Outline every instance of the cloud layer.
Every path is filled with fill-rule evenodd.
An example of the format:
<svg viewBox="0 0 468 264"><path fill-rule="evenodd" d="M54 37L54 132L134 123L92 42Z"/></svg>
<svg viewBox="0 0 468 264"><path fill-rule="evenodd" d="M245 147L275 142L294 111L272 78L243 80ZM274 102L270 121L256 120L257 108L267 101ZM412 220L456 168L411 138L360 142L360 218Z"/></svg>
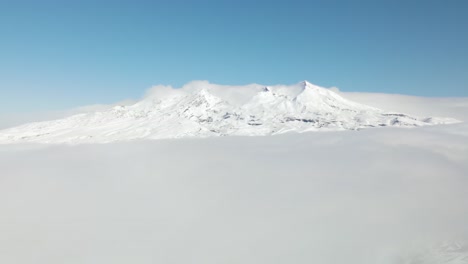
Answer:
<svg viewBox="0 0 468 264"><path fill-rule="evenodd" d="M306 263L387 264L406 263L404 258L411 258L420 250L440 241L465 241L468 237L468 162L468 125L462 124L405 129L373 129L362 131L292 134L267 137L238 137L147 141L102 145L60 146L40 146L34 145L0 146L0 263L204 263ZM353 100L401 108L430 115L426 110L458 118L467 114L466 100L424 99L399 100L392 96L377 95L355 94Z"/></svg>

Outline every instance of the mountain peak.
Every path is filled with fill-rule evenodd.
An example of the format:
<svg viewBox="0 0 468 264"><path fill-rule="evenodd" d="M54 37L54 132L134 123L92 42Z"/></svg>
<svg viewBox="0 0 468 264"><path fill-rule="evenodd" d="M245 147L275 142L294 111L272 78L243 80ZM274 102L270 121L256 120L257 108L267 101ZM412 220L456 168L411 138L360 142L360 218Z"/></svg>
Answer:
<svg viewBox="0 0 468 264"><path fill-rule="evenodd" d="M205 97L209 97L214 96L207 90L209 89L204 88L200 89L197 93L197 95Z"/></svg>
<svg viewBox="0 0 468 264"><path fill-rule="evenodd" d="M309 87L314 85L312 84L306 80L304 80L300 82L299 85L303 88Z"/></svg>
<svg viewBox="0 0 468 264"><path fill-rule="evenodd" d="M300 87L304 90L308 89L311 90L316 90L325 91L329 92L328 91L332 92L329 89L315 85L305 80L299 83Z"/></svg>
<svg viewBox="0 0 468 264"><path fill-rule="evenodd" d="M202 88L202 89L198 91L195 95L189 95L189 98L193 101L195 105L199 106L205 103L207 107L212 106L223 102L223 100L209 92L207 88Z"/></svg>

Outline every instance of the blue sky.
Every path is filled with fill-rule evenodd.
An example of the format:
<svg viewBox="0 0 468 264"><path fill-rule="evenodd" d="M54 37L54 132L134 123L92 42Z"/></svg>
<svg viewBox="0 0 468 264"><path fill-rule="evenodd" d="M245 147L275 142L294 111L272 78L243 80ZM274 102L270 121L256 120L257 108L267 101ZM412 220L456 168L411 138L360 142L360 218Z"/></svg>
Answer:
<svg viewBox="0 0 468 264"><path fill-rule="evenodd" d="M325 87L337 86L344 91L395 93L426 96L468 96L468 1L397 1L190 1L47 1L0 1L0 111L7 112L55 110L98 103L110 103L129 98L139 98L151 85L168 84L178 87L191 80L206 80L222 84L245 84L254 82L264 84L295 83L305 79Z"/></svg>

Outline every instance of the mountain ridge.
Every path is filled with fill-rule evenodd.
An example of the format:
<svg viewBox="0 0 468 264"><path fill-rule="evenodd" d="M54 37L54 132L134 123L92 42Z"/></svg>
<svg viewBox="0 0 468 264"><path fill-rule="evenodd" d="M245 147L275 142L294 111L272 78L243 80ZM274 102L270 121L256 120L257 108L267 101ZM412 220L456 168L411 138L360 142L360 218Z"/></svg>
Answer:
<svg viewBox="0 0 468 264"><path fill-rule="evenodd" d="M211 84L204 82L195 83L191 89L159 89L155 95L148 96L132 105L126 106L116 106L108 110L76 115L62 119L28 124L0 131L0 144L31 142L36 143L106 143L123 140L221 136L235 135L250 136L274 135L289 132L356 130L373 127L395 126L408 127L455 123L460 121L451 118L415 117L401 113L387 112L376 108L351 101L328 89L313 85L305 80L295 85L285 86L272 86L233 88L223 91L214 89ZM232 100L234 92L246 98L241 103ZM221 97L221 92L229 92Z"/></svg>

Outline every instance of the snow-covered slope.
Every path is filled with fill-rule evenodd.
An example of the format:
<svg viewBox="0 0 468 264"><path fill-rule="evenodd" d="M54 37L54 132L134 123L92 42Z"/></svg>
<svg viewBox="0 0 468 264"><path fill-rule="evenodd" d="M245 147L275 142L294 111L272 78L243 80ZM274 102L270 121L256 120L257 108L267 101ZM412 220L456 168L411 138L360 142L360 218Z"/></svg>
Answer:
<svg viewBox="0 0 468 264"><path fill-rule="evenodd" d="M30 142L47 143L103 143L122 140L220 136L233 135L271 135L289 132L298 132L328 130L357 130L362 128L392 126L409 127L439 124L454 123L459 121L449 118L415 117L399 113L387 112L350 101L327 89L319 87L305 81L295 85L264 87L252 85L235 90L243 96L244 100L235 100L231 93L225 93L215 89L208 83L200 83L189 89L169 89L148 97L133 105L127 106L118 106L106 111L81 114L58 120L28 124L6 130L0 131L0 143Z"/></svg>

